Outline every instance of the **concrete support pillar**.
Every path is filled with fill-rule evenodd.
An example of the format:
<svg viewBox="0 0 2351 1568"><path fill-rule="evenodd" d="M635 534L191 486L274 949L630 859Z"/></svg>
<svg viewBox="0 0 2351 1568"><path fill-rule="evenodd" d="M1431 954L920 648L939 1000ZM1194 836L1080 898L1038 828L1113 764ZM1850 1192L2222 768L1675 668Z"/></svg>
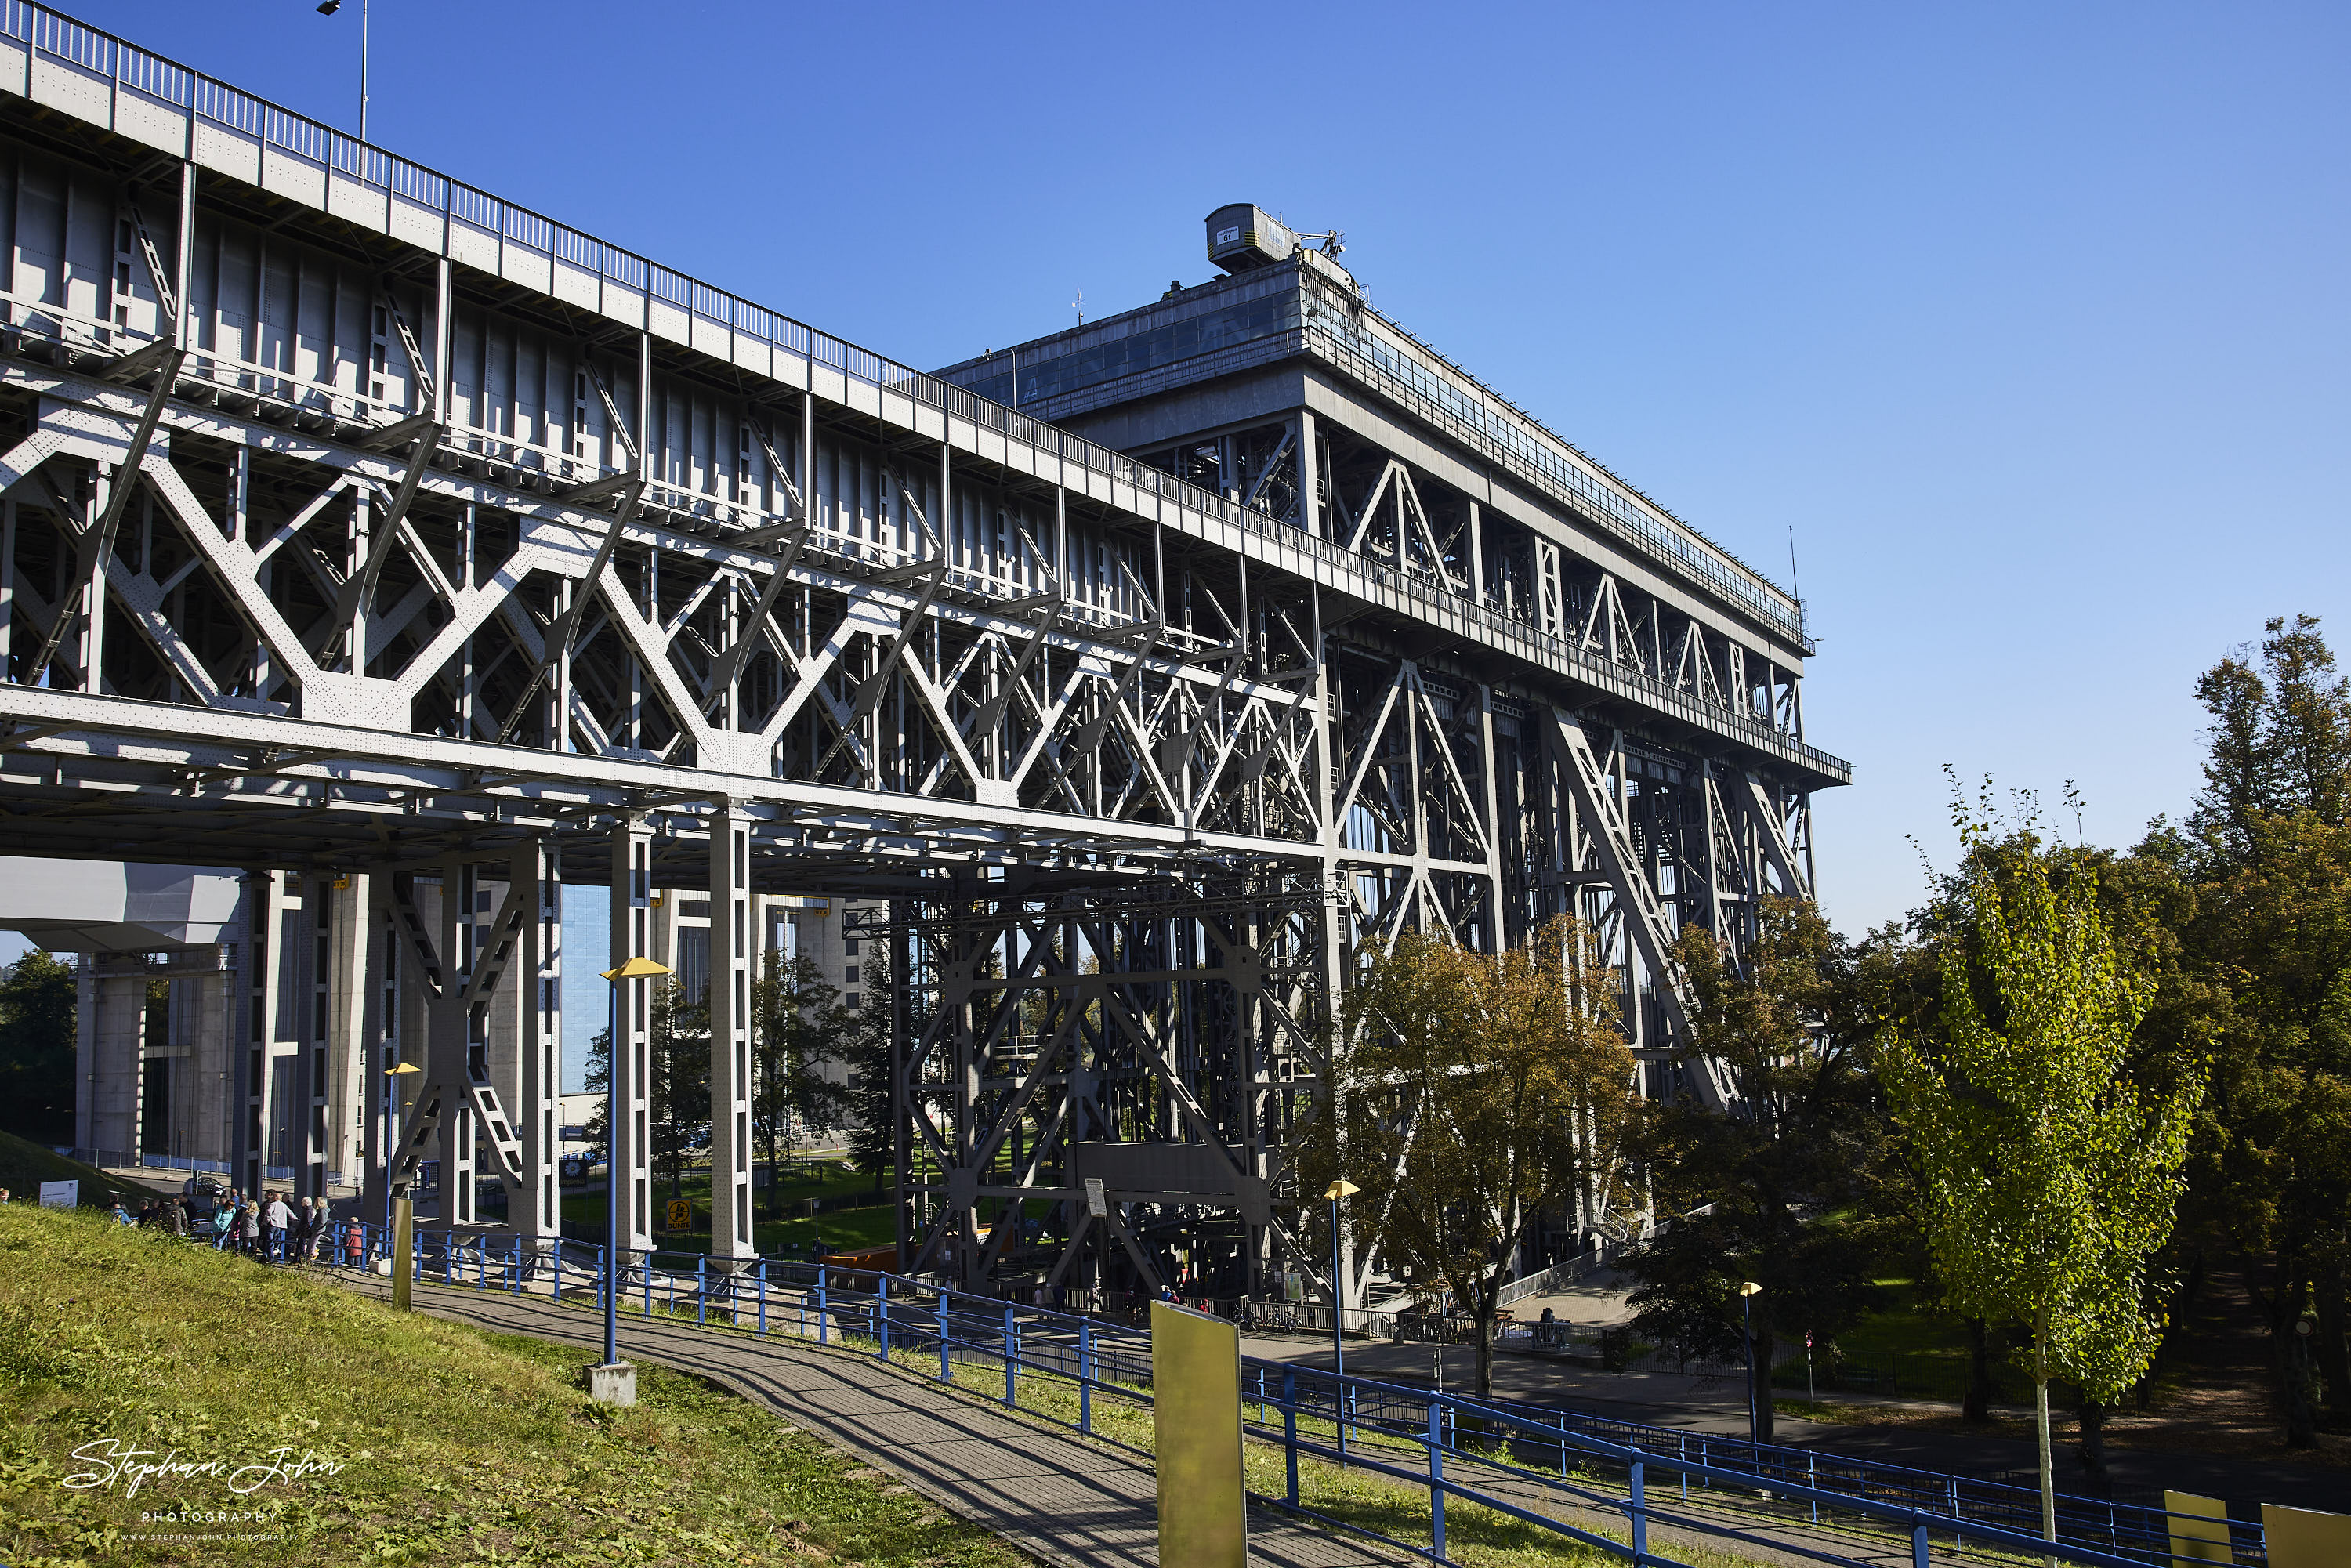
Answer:
<svg viewBox="0 0 2351 1568"><path fill-rule="evenodd" d="M1320 487L1319 438L1315 416L1311 410L1301 409L1298 416L1297 432L1299 487L1299 517L1301 527L1310 535L1320 538L1323 531L1323 515Z"/></svg>
<svg viewBox="0 0 2351 1568"><path fill-rule="evenodd" d="M519 1024L517 1055L520 1071L514 1112L523 1150L528 1203L510 1202L509 1225L535 1243L551 1243L559 1237L559 1191L557 1178L559 1101L561 1090L561 896L559 848L546 841L537 841L512 857L510 873L528 893L523 952L512 981Z"/></svg>
<svg viewBox="0 0 2351 1568"><path fill-rule="evenodd" d="M369 1098L368 1071L374 1055L370 983L371 947L376 944L371 877L361 873L340 879L341 885L331 890L332 972L323 1148L326 1171L350 1184L362 1183L365 1171Z"/></svg>
<svg viewBox="0 0 2351 1568"><path fill-rule="evenodd" d="M438 1219L444 1227L475 1223L475 1127L470 1107L453 1087L466 1081L477 1050L486 1055L486 1008L477 1010L465 1005L460 993L474 967L480 942L477 875L474 867L454 858L442 865L436 946L443 966L443 996L429 1006L428 1083L443 1092L437 1136L440 1176Z"/></svg>
<svg viewBox="0 0 2351 1568"><path fill-rule="evenodd" d="M625 1249L647 1249L652 1246L649 1103L652 981L641 978L622 980L610 1051L609 1115L612 1132L612 1170L621 1194L620 1244ZM632 956L650 954L652 833L643 817L628 816L614 826L611 838L611 968L618 968Z"/></svg>
<svg viewBox="0 0 2351 1568"><path fill-rule="evenodd" d="M745 1260L755 1258L750 1168L750 1065L751 897L749 888L750 825L737 801L724 801L709 817L709 971L710 1041L712 1257Z"/></svg>
<svg viewBox="0 0 2351 1568"><path fill-rule="evenodd" d="M401 931L391 907L388 874L354 878L355 915L361 926L360 979L361 1026L354 1040L360 1042L360 1088L365 1111L361 1131L362 1215L371 1220L383 1218L389 1212L387 1165L400 1135L403 1078L387 1075L405 1060L402 1049L402 1024L406 1012L402 984L405 958Z"/></svg>
<svg viewBox="0 0 2351 1568"><path fill-rule="evenodd" d="M291 967L299 952L300 881L277 871L260 875L248 885L253 917L250 967L248 1049L246 1053L245 1116L238 1183L249 1195L279 1179L266 1175L273 1166L273 1134L280 1109L277 1061L284 1031L281 1026Z"/></svg>

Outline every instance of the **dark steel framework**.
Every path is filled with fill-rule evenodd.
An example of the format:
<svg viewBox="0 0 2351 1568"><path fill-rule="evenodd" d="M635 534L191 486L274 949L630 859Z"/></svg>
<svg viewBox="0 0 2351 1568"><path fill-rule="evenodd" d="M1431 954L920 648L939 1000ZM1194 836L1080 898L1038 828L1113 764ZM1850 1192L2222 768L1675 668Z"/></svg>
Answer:
<svg viewBox="0 0 2351 1568"><path fill-rule="evenodd" d="M711 890L715 1251L749 1257L745 978L750 893L815 889L891 900L908 1261L959 1275L1120 1263L1152 1280L1188 1244L1196 1271L1251 1282L1296 1249L1282 1150L1321 1092L1316 1028L1360 940L1416 926L1491 946L1557 910L1583 914L1620 964L1653 1088L1667 1089L1677 1004L1665 946L1693 919L1735 938L1764 892L1808 887L1810 795L1848 772L1802 739L1796 678L1809 644L1777 623L1777 591L1617 488L1530 525L1326 421L1207 434L1159 467L885 360L284 111L35 5L0 16L0 207L12 268L0 296L0 800L14 852L246 866L268 876L244 946L238 1101L262 1128L286 1054L314 1112L334 1074L362 1071L372 1157L405 1186L427 1154L503 1182L509 1224L551 1240L561 886L606 889L616 958L637 949L657 889ZM615 1063L628 1246L648 1246L645 988L632 982ZM399 1141L381 1088L412 1017L425 1019L422 1112ZM298 1019L284 948L316 944L317 1009ZM452 1179L437 1224L485 1224Z"/></svg>

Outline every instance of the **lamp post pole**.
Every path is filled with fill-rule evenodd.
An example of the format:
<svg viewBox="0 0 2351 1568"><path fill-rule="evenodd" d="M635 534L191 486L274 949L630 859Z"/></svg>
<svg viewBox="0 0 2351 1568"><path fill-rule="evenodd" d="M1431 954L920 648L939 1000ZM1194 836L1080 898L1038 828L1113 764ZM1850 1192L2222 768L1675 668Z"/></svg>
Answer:
<svg viewBox="0 0 2351 1568"><path fill-rule="evenodd" d="M1762 1287L1752 1281L1745 1281L1740 1286L1744 1321L1747 1365L1748 1404L1750 1441L1760 1443L1762 1439L1755 1350L1752 1328L1751 1299Z"/></svg>
<svg viewBox="0 0 2351 1568"><path fill-rule="evenodd" d="M1345 1448L1343 1359L1344 1277L1342 1265L1340 1200L1361 1189L1342 1176L1329 1185L1325 1195L1329 1204L1332 1253L1332 1291L1333 1311L1334 1396L1334 1427L1337 1448L1343 1455Z"/></svg>
<svg viewBox="0 0 2351 1568"><path fill-rule="evenodd" d="M607 1183L607 1236L602 1271L604 1314L603 1365L617 1365L617 1298L619 1281L617 1262L620 1248L619 1217L622 1189L618 1171L617 1130L624 1112L621 1088L625 1080L622 1064L626 1053L620 1029L622 1014L622 994L625 982L671 974L671 969L640 955L602 974L611 986L608 1018L606 1145Z"/></svg>
<svg viewBox="0 0 2351 1568"><path fill-rule="evenodd" d="M412 1201L404 1193L395 1199L393 1190L398 1173L397 1162L403 1148L412 1107L408 1096L408 1080L423 1071L413 1063L401 1063L384 1071L398 1088L399 1104L398 1134L385 1159L386 1201L385 1226L394 1308L406 1311L411 1300L413 1220Z"/></svg>

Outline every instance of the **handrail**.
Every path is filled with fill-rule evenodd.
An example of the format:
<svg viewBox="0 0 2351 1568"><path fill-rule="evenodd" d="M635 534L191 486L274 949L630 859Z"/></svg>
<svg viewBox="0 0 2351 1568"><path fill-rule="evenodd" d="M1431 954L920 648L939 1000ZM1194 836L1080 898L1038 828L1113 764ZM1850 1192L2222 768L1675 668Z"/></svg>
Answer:
<svg viewBox="0 0 2351 1568"><path fill-rule="evenodd" d="M1296 1456L1322 1457L1431 1488L1433 1516L1442 1496L1459 1497L1622 1555L1626 1546L1524 1508L1526 1488L1624 1514L1637 1541L1651 1522L1794 1551L1851 1568L1871 1561L1757 1535L1645 1493L1644 1476L1677 1477L1686 1503L1692 1489L1719 1488L1805 1506L1816 1523L1823 1508L1906 1531L1917 1543L1932 1533L2098 1568L2139 1568L2168 1559L2168 1511L2066 1495L2059 1498L2061 1538L2053 1548L2037 1535L2037 1490L1506 1401L1489 1400L1243 1356L1243 1405L1257 1408L1251 1432L1288 1452L1288 1494L1257 1500L1303 1513L1296 1484ZM785 1332L889 1358L893 1349L938 1357L939 1379L951 1381L955 1365L1001 1365L1007 1406L1017 1405L1019 1371L1062 1380L1078 1390L1081 1430L1093 1432L1092 1400L1102 1395L1148 1405L1149 1333L1102 1319L1025 1306L884 1271L777 1260L717 1260L699 1253L624 1249L617 1264L621 1300L632 1312L765 1333ZM449 1283L516 1293L541 1288L602 1305L602 1246L453 1232L416 1232L411 1243L421 1269ZM372 1271L390 1256L383 1228L353 1221L330 1232L324 1261ZM2266 1555L2260 1524L2227 1521L2236 1561L2252 1567ZM1629 1487L1623 1498L1575 1477L1595 1463L1624 1469ZM1331 1423L1335 1447L1300 1434L1300 1419ZM1420 1448L1428 1466L1404 1469L1379 1455ZM1315 1515L1349 1531L1364 1527Z"/></svg>
<svg viewBox="0 0 2351 1568"><path fill-rule="evenodd" d="M609 284L657 300L782 351L996 432L1179 508L1296 550L1468 624L1531 663L1651 706L1844 782L1850 766L1779 730L1757 716L1709 708L1644 672L1613 666L1475 601L1466 601L1149 465L862 348L335 131L29 0L0 0L0 35L28 44L34 50L241 134L252 136L498 240L600 275ZM291 382L284 373L254 366L249 373Z"/></svg>

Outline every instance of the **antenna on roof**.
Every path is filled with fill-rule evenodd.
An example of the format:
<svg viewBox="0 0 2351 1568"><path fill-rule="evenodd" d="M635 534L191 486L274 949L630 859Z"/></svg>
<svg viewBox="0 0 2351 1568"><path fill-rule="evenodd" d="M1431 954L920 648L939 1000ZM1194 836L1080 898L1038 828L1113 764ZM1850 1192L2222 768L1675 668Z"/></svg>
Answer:
<svg viewBox="0 0 2351 1568"><path fill-rule="evenodd" d="M1080 327L1083 325L1082 290L1079 289L1072 302L1072 308L1077 313L1077 320Z"/></svg>
<svg viewBox="0 0 2351 1568"><path fill-rule="evenodd" d="M1799 614L1799 629L1801 634L1803 630L1803 604L1797 568L1797 559L1793 528L1792 523L1788 528L1789 543L1791 560L1791 591L1795 600Z"/></svg>

